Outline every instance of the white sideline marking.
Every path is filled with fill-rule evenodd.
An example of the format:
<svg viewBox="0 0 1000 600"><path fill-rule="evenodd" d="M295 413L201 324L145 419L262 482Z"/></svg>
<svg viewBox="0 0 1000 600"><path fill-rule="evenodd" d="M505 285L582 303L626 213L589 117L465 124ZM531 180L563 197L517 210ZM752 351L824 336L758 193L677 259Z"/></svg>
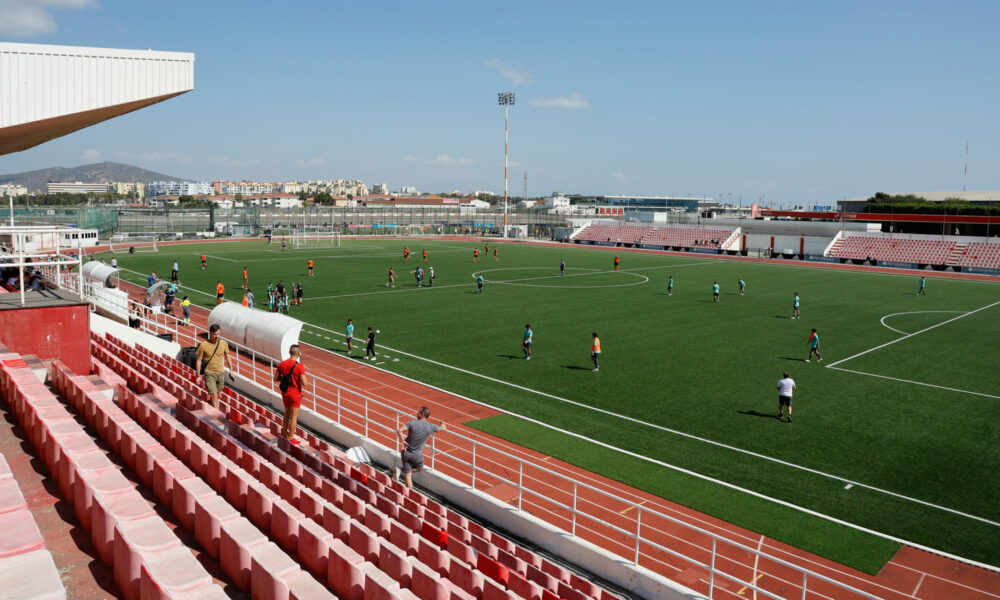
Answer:
<svg viewBox="0 0 1000 600"><path fill-rule="evenodd" d="M1000 396L939 385L899 378L884 375L853 370L840 367L829 366L834 370L869 376L918 385L940 389L955 392L968 394L997 399L1000 399Z"/></svg>
<svg viewBox="0 0 1000 600"><path fill-rule="evenodd" d="M393 373L394 375L421 385L459 397L468 401L501 413L517 417L525 421L556 432L629 456L685 474L755 497L861 532L960 562L991 571L1000 571L997 567L945 552L914 542L852 523L775 498L708 476L623 449L568 430L564 430L549 424L497 407L485 402L475 400L426 383L420 382L406 376ZM546 456L542 461L547 461L550 457ZM805 468L795 465L789 465L798 468ZM716 443L709 440L703 440L710 443Z"/></svg>
<svg viewBox="0 0 1000 600"><path fill-rule="evenodd" d="M877 487L834 475L755 452L644 421L631 417L571 400L467 370L387 346L382 347L409 357L517 389L647 427L779 464L784 466L891 496L902 500L919 504L998 527L1000 523L977 516ZM523 415L495 407L480 401L474 401L479 404L532 423L536 423L559 432L583 439L588 439L594 443L618 452L704 479L763 498L787 505L814 515L820 514L798 506L765 496L756 492L684 469L652 458L641 455L549 425ZM309 323L308 326L338 335L342 334ZM844 523L834 518L820 515L839 523Z"/></svg>
<svg viewBox="0 0 1000 600"><path fill-rule="evenodd" d="M688 470L604 443L577 433L561 429L552 425L502 409L485 402L474 400L465 396L399 374L393 373L397 377L440 391L462 398L472 403L506 414L517 417L525 421L562 434L606 448L618 453L630 456L705 480L752 496L757 497L830 522L901 544L932 553L960 562L992 571L998 571L997 567L945 552L901 538L861 526L778 499ZM311 327L340 335L339 333L307 323ZM713 444L718 444L710 440L706 440L678 432L683 435ZM810 469L786 462L791 467L808 470ZM736 448L731 448L736 451L750 454L754 453ZM822 475L845 481L841 478L817 472ZM901 496L899 497L926 504L922 501ZM193 290L208 296L212 294L198 290ZM781 462L766 456L760 456L765 459ZM956 512L943 507L937 507L950 512ZM442 365L449 368L457 369L448 365ZM885 492L892 495L900 496L891 492ZM978 517L971 516L971 518L982 520ZM486 377L478 374L471 373L476 376ZM328 351L333 356L340 356ZM551 457L546 456L543 460L547 460ZM415 357L425 360L421 357ZM500 382L511 385L506 382ZM866 487L862 484L857 484Z"/></svg>
<svg viewBox="0 0 1000 600"><path fill-rule="evenodd" d="M207 259L215 259L227 261L232 262L239 262L235 260L227 258L212 254L207 254L205 255Z"/></svg>
<svg viewBox="0 0 1000 600"><path fill-rule="evenodd" d="M623 415L501 380L383 345L382 347L406 356L545 397L631 422L779 464L844 483L854 485L903 500L923 505L998 527L1000 523L980 517L880 488L865 484L751 451L647 422ZM478 401L473 402L579 439L583 439L615 451L703 479L816 516L869 533L916 547L922 546L865 528L777 499L673 465L570 432L519 414ZM957 317L863 352L855 356L869 352L999 304L998 302L963 314ZM330 330L310 323L305 324L310 327L343 337L342 333ZM831 369L837 363L826 366Z"/></svg>
<svg viewBox="0 0 1000 600"><path fill-rule="evenodd" d="M885 327L891 330L904 335L908 335L908 333L894 328L886 324L885 320L891 317L900 315L911 314L934 313L960 313L964 311L913 311L894 313L883 316L880 320L880 323Z"/></svg>
<svg viewBox="0 0 1000 600"><path fill-rule="evenodd" d="M878 346L868 349L856 354L840 360L826 365L827 368L832 368L839 364L848 361L866 354L886 347L901 341L931 330L954 321L987 309L1000 304L1000 301L993 303L965 313L915 332L904 335L904 336Z"/></svg>

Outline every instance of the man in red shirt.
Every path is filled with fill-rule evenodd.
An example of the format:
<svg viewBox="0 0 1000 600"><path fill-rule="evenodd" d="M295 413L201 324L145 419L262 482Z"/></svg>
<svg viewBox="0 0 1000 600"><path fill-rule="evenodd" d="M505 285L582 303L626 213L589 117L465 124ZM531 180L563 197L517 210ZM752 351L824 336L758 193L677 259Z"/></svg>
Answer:
<svg viewBox="0 0 1000 600"><path fill-rule="evenodd" d="M300 360L299 345L292 345L289 351L291 356L277 366L273 380L278 383L281 389L282 399L285 410L282 429L282 435L290 440L293 445L299 443L294 438L297 422L297 418L303 396L302 391L307 384L305 369Z"/></svg>

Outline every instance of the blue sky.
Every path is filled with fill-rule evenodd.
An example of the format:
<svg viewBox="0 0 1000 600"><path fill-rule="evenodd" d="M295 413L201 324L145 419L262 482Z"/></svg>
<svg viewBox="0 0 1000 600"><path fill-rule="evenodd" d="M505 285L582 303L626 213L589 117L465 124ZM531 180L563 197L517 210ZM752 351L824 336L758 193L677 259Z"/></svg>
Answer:
<svg viewBox="0 0 1000 600"><path fill-rule="evenodd" d="M968 189L1000 189L1000 2L731 2L641 3L563 2L123 2L108 0L0 0L0 41L185 51L196 53L194 92L0 159L0 173L113 159L193 180L354 178L429 191L503 190L503 112L495 93L510 90L518 95L510 120L511 193L520 195L526 171L529 193L686 194L807 205L878 192L961 190L965 143L970 145Z"/></svg>

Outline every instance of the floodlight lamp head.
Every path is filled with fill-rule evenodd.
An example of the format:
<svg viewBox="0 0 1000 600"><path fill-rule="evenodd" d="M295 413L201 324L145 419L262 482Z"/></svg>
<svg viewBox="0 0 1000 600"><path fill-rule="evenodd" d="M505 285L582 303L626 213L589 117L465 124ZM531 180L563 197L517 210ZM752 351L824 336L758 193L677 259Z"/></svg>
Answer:
<svg viewBox="0 0 1000 600"><path fill-rule="evenodd" d="M515 105L515 94L512 92L502 92L498 94L498 104L503 106L504 105Z"/></svg>

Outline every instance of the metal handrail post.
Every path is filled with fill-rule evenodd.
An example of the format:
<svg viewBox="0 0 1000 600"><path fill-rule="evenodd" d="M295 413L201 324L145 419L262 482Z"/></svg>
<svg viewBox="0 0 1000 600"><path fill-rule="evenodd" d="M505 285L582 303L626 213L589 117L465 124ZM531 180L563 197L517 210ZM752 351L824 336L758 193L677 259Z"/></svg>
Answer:
<svg viewBox="0 0 1000 600"><path fill-rule="evenodd" d="M714 579L716 570L715 566L717 551L717 538L713 538L712 549L712 553L710 567L710 578L709 599L713 598L714 594Z"/></svg>
<svg viewBox="0 0 1000 600"><path fill-rule="evenodd" d="M639 565L641 538L641 525L643 509L640 505L637 510L637 518L635 542L634 564L637 566Z"/></svg>
<svg viewBox="0 0 1000 600"><path fill-rule="evenodd" d="M572 519L571 534L575 536L576 535L577 513L578 491L578 483L574 481L573 486L573 498L572 515Z"/></svg>
<svg viewBox="0 0 1000 600"><path fill-rule="evenodd" d="M472 450L472 482L471 486L474 490L476 481L476 472L477 468L476 466L477 450L478 444L474 443Z"/></svg>
<svg viewBox="0 0 1000 600"><path fill-rule="evenodd" d="M524 461L519 459L519 468L518 491L518 510L523 510L522 504L523 488L523 479Z"/></svg>

